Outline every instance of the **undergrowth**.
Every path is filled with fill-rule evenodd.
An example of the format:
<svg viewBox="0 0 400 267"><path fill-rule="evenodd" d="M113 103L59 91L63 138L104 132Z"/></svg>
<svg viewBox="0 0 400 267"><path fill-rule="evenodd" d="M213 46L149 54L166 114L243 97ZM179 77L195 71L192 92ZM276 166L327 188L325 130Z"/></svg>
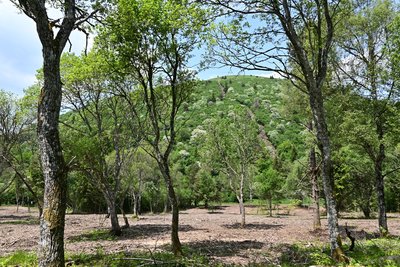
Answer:
<svg viewBox="0 0 400 267"><path fill-rule="evenodd" d="M145 266L212 266L217 267L234 266L236 265L225 265L216 261L211 259L208 255L202 255L198 251L185 247L184 252L185 257L175 258L171 252L124 252L108 254L99 248L94 254L66 254L66 263L70 266ZM361 267L362 266L374 266L391 267L400 266L400 237L391 237L357 241L354 251L345 251L350 261L347 266ZM330 252L329 247L313 246L298 245L282 245L274 249L279 251L280 257L273 266L267 262L250 263L247 267L276 266L276 265L288 267L293 266L308 266L312 265L323 266L345 266L347 265L335 263L329 256ZM0 266L37 266L37 257L34 253L18 251L10 255L0 257ZM212 252L212 246L208 249ZM344 250L348 249L346 244Z"/></svg>

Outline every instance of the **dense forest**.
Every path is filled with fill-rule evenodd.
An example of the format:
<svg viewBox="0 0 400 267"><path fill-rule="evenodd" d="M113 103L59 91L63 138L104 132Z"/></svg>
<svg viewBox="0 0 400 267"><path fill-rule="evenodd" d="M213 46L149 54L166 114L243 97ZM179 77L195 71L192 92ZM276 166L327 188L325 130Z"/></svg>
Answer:
<svg viewBox="0 0 400 267"><path fill-rule="evenodd" d="M171 213L171 250L176 257L185 254L179 238L179 211L199 207L213 209L225 203L238 203L241 227L246 228L246 204L264 205L269 216L282 202L312 208L313 230L321 230L321 220L327 220L329 253L337 262L349 262L340 240L338 221L343 212L361 212L364 218L375 220L380 237L390 237L387 212L400 213L400 114L399 91L400 18L396 4L391 1L227 1L126 0L94 3L68 0L52 3L64 13L63 19L54 20L47 15L47 1L12 1L29 17L35 21L43 49L43 67L37 71L37 82L26 89L23 97L16 97L5 88L0 93L0 204L38 207L40 221L39 266L64 266L64 236L65 214L107 214L112 236L121 236L129 225L130 214L137 218L146 213ZM199 80L190 62L196 54L203 59L199 68L233 67L246 71L258 70L263 76L237 74ZM63 52L72 29L95 34L94 48L79 55Z"/></svg>

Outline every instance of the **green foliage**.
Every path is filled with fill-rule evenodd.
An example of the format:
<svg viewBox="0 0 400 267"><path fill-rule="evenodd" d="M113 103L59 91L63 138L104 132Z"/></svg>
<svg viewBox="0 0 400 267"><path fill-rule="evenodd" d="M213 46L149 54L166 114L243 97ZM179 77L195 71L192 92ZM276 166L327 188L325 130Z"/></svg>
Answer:
<svg viewBox="0 0 400 267"><path fill-rule="evenodd" d="M8 256L6 256L0 257L0 266L4 267L9 266L36 266L37 264L37 257L34 253L21 251L18 251Z"/></svg>
<svg viewBox="0 0 400 267"><path fill-rule="evenodd" d="M97 249L94 254L66 254L66 261L75 266L137 266L141 265L156 266L162 265L175 266L226 266L212 260L197 251L184 247L184 257L180 258L175 258L172 253L164 252L140 252L130 253L126 252L107 254L101 249ZM380 239L362 240L357 242L354 251L347 251L346 254L350 260L349 266L379 266L392 267L400 265L400 238L378 238ZM306 246L299 244L293 245L283 245L272 249L283 254L279 260L279 266L344 266L334 262L329 255L331 249L318 245L310 246ZM7 256L0 257L0 266L37 266L36 254L19 251ZM246 266L265 266L265 264L250 264Z"/></svg>
<svg viewBox="0 0 400 267"><path fill-rule="evenodd" d="M284 180L280 173L273 167L273 161L263 158L258 160L258 173L255 178L255 185L254 185L257 196L263 199L267 199L271 201L275 199L280 197L282 193L281 190L283 186Z"/></svg>
<svg viewBox="0 0 400 267"><path fill-rule="evenodd" d="M400 265L400 258L399 254L400 248L400 238L381 238L379 239L363 240L356 243L354 251L347 251L346 254L350 260L349 266L385 266L390 267ZM316 246L306 247L303 245L293 245L287 248L281 259L281 266L308 266L312 265L325 266L344 266L334 262L330 256L330 249L327 247L322 247Z"/></svg>
<svg viewBox="0 0 400 267"><path fill-rule="evenodd" d="M181 267L190 266L219 266L217 265L212 265L210 261L207 257L198 254L185 248L184 251L186 257L176 258L172 253L164 252L134 252L136 253L123 252L110 254L106 254L102 249L97 249L94 254L86 254L82 253L78 254L71 254L67 253L66 258L66 263L70 266L116 266L120 267L141 266L158 266L162 265L167 266L177 266ZM8 256L0 257L0 266L37 266L37 259L36 254L24 252L17 252Z"/></svg>

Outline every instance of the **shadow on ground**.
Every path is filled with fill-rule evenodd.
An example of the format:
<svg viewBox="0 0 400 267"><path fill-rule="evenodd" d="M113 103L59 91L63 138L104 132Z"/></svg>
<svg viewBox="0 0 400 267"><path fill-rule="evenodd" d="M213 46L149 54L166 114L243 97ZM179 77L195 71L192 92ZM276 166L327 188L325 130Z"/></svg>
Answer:
<svg viewBox="0 0 400 267"><path fill-rule="evenodd" d="M20 215L22 216L14 215L3 215L1 216L0 217L0 224L11 224L32 225L39 224L39 219L36 217L31 216L27 215Z"/></svg>
<svg viewBox="0 0 400 267"><path fill-rule="evenodd" d="M212 257L240 256L241 252L248 254L250 249L260 249L263 247L264 243L256 241L249 240L241 241L222 241L206 240L208 241L203 241L186 243L185 245L197 253L198 253Z"/></svg>
<svg viewBox="0 0 400 267"><path fill-rule="evenodd" d="M171 226L167 224L145 224L143 225L133 225L128 228L122 229L122 236L113 236L110 229L104 229L94 230L89 232L67 238L72 242L89 241L130 240L155 237L162 235L168 235L171 230ZM179 232L186 232L200 230L188 225L179 225Z"/></svg>
<svg viewBox="0 0 400 267"><path fill-rule="evenodd" d="M246 224L245 225L243 228L240 223L236 223L232 224L226 224L222 226L229 229L242 229L259 230L263 230L276 229L280 229L284 226L283 225L277 224L276 225L272 224L267 224L263 223L253 224L252 223Z"/></svg>

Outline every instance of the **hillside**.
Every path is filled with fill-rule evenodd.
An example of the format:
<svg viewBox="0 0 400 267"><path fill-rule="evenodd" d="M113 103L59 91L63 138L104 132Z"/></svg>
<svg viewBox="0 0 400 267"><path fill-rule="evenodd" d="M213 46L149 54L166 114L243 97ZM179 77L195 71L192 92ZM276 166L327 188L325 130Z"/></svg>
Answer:
<svg viewBox="0 0 400 267"><path fill-rule="evenodd" d="M188 140L192 131L197 128L202 128L203 122L207 119L213 117L220 116L239 106L246 107L253 120L256 121L259 127L259 135L272 157L276 157L277 149L285 142L294 145L298 151L303 151L304 141L299 133L305 129L294 121L286 115L284 95L284 91L289 85L287 81L282 79L277 79L255 76L224 76L205 81L201 81L192 94L192 98L189 104L184 107L184 111L178 121L184 121L184 126L180 134L180 141L184 142Z"/></svg>

